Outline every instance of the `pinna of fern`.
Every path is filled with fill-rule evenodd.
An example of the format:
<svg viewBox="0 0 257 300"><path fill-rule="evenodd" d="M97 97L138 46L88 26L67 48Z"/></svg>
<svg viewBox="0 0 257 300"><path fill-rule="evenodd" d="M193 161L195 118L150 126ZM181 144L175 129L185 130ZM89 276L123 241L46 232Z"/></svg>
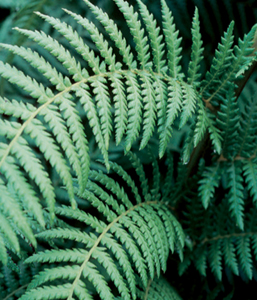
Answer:
<svg viewBox="0 0 257 300"><path fill-rule="evenodd" d="M161 285L165 286L162 292L168 295L173 295L180 299L176 292L164 282L156 283L154 278L166 270L166 263L170 250L179 254L182 260L184 241L184 233L179 223L162 200L156 198L156 190L150 189L140 160L134 154L128 153L130 159L139 179L141 187L137 187L131 176L120 166L115 163L110 162L111 169L122 178L127 187L121 185L105 173L98 171L90 171L86 188L81 194L78 184L74 183L76 193L78 197L90 203L100 213L97 218L82 210L64 206L56 208L55 212L64 218L79 221L82 225L80 229L70 226L69 228L59 227L50 229L37 234L37 239L42 239L54 245L54 249L38 252L27 259L25 263L35 263L46 264L53 267L46 267L33 278L28 287L27 292L19 299L72 299L76 297L80 299L93 299L95 292L103 300L113 299L114 291L109 288L110 281L112 281L122 299L145 299L140 289L146 290L149 295L155 294L154 289L159 290ZM72 240L74 247L65 249L65 242L59 250L57 240ZM159 172L154 164L153 173ZM126 192L129 188L132 197ZM153 290L149 290L151 283ZM159 194L161 186L157 190Z"/></svg>

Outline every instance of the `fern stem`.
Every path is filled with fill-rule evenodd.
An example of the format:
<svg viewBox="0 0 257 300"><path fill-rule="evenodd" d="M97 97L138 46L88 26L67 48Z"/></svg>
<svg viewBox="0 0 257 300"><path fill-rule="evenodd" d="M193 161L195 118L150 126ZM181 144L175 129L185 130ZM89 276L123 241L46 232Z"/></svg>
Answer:
<svg viewBox="0 0 257 300"><path fill-rule="evenodd" d="M27 285L24 285L13 291L2 300L6 300L13 296L18 292L21 290L25 289L30 284L25 284Z"/></svg>
<svg viewBox="0 0 257 300"><path fill-rule="evenodd" d="M148 283L148 285L145 292L144 299L145 300L147 300L150 288L153 281L153 279L150 279Z"/></svg>
<svg viewBox="0 0 257 300"><path fill-rule="evenodd" d="M205 244L205 243L221 239L224 239L234 237L241 237L257 235L257 232L244 232L240 233L235 233L224 235L218 235L212 238L206 238L201 241L200 244Z"/></svg>
<svg viewBox="0 0 257 300"><path fill-rule="evenodd" d="M170 80L169 76L161 74L162 73L155 73L151 71L134 69L135 70L125 70L108 72L104 73L100 73L84 79L80 81L74 83L70 86L58 93L53 97L51 98L45 103L32 113L30 117L26 120L17 132L15 136L9 144L5 151L5 153L2 158L0 162L0 168L7 157L11 151L12 146L13 146L24 131L27 125L46 107L52 103L59 97L66 93L70 92L74 87L78 86L83 83L89 82L91 80L95 78L104 77L108 77L116 73L123 75L126 75L127 72L131 72L137 75L139 75L142 73L147 73L150 75L160 76L163 80L168 81ZM181 84L178 80L176 81L180 84Z"/></svg>
<svg viewBox="0 0 257 300"><path fill-rule="evenodd" d="M71 290L67 299L68 300L72 300L73 298L73 293L77 284L78 280L79 280L86 265L94 251L97 248L103 237L115 223L117 223L121 218L125 216L130 212L138 208L139 207L146 205L148 205L160 203L159 201L147 201L149 202L140 203L132 207L128 210L123 213L118 217L111 222L99 236L94 245L90 250L87 255L83 263L80 268L78 273L71 287Z"/></svg>

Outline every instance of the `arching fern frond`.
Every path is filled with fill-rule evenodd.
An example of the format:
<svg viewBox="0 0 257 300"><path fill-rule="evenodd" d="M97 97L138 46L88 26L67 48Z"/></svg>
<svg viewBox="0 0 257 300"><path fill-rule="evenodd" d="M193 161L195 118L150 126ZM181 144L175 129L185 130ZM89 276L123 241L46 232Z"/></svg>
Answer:
<svg viewBox="0 0 257 300"><path fill-rule="evenodd" d="M177 249L180 253L184 245L184 233L179 223L169 210L165 203L159 199L147 197L148 185L144 177L141 163L135 156L131 155L132 163L141 181L142 199L138 199L134 181L128 173L116 164L110 163L111 168L121 176L127 185L123 187L110 177L102 172L90 171L86 189L81 193L77 184L74 185L77 196L88 201L100 214L97 218L90 214L79 209L75 209L65 206L56 208L56 214L69 219L81 222L82 226L80 230L69 228L56 228L47 230L38 234L37 238L56 244L55 249L37 253L27 259L26 263L55 264L50 268L46 268L35 277L29 285L27 292L19 299L45 299L46 295L50 299L57 299L62 298L73 299L76 295L77 299L92 299L95 293L99 295L101 299L113 299L114 292L108 287L111 280L117 289L117 296L120 295L122 299L136 299L137 289L142 288L147 289L147 293L152 294L162 286L167 286L162 292L168 295L177 295L163 280L158 283L153 282L153 287L149 290L148 283L149 279L154 279L156 272L159 277L161 269L165 271L169 250ZM75 247L71 249L58 249L57 239L72 240ZM132 192L136 191L135 197L130 198L126 192L129 187ZM153 172L159 172L155 167ZM141 279L136 279L137 274Z"/></svg>

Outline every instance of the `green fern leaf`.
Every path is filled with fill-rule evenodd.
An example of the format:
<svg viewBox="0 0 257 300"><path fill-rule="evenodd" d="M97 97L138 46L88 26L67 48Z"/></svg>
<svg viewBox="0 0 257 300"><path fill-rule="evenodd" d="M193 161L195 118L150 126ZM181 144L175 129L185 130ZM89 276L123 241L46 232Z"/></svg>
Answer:
<svg viewBox="0 0 257 300"><path fill-rule="evenodd" d="M216 241L211 243L209 248L210 264L212 271L219 281L221 281L222 277L222 273L221 258L221 241L219 240Z"/></svg>
<svg viewBox="0 0 257 300"><path fill-rule="evenodd" d="M156 113L155 91L154 91L152 82L149 75L146 73L141 72L140 75L141 80L142 78L142 95L143 99L142 99L145 104L144 106L143 127L143 135L142 140L140 145L140 149L143 149L147 144L149 140L153 133L155 125Z"/></svg>
<svg viewBox="0 0 257 300"><path fill-rule="evenodd" d="M141 23L138 19L138 13L134 11L133 7L123 0L114 0L117 5L124 16L126 20L128 26L132 35L136 46L135 46L137 53L138 60L142 68L142 69L146 69L150 68L152 65L152 63L148 61L150 57L148 41L147 36L145 36L144 29L141 29Z"/></svg>
<svg viewBox="0 0 257 300"><path fill-rule="evenodd" d="M153 55L153 64L156 72L159 73L163 72L165 70L165 66L166 62L161 58L163 58L164 50L163 51L164 45L165 44L161 43L163 37L160 33L160 29L156 24L156 20L154 19L152 14L150 14L146 6L139 0L137 0L139 7L140 12L144 21L147 31L149 35L149 39L152 47Z"/></svg>
<svg viewBox="0 0 257 300"><path fill-rule="evenodd" d="M250 194L253 198L253 201L256 205L257 197L257 170L256 159L252 160L247 160L243 162L243 169L245 180L247 184L247 187L250 193Z"/></svg>
<svg viewBox="0 0 257 300"><path fill-rule="evenodd" d="M223 138L222 147L222 152L223 156L229 159L233 157L236 152L236 147L239 124L239 111L238 104L234 95L234 88L231 87L223 101L220 108L220 111L218 111L218 115L217 122L218 126L222 131L222 140Z"/></svg>
<svg viewBox="0 0 257 300"><path fill-rule="evenodd" d="M206 97L204 93L206 91L210 90L214 90L217 85L218 80L220 75L224 71L229 68L232 60L232 47L234 38L233 34L234 22L232 21L229 26L227 32L224 33L224 37L221 38L221 43L218 44L218 48L215 53L215 57L213 59L211 67L209 72L206 73L206 79L203 84L204 84L204 86L201 93Z"/></svg>
<svg viewBox="0 0 257 300"><path fill-rule="evenodd" d="M1 236L8 241L8 242L12 249L13 249L18 253L20 249L18 240L17 236L13 230L13 229L11 226L11 225L6 217L1 213L0 214L0 220L1 220L0 224L0 228ZM6 253L2 256L3 258L3 262L4 260L6 265L7 261L7 255L6 251L1 251ZM2 249L5 249L3 241L3 238L1 244L3 245Z"/></svg>
<svg viewBox="0 0 257 300"><path fill-rule="evenodd" d="M243 196L243 187L242 183L243 179L241 175L241 171L237 162L234 162L229 165L227 170L229 178L229 182L228 182L230 189L228 201L229 201L231 214L236 220L237 224L238 224L239 228L243 230L244 226L243 219L243 203L244 205Z"/></svg>
<svg viewBox="0 0 257 300"><path fill-rule="evenodd" d="M137 64L135 60L133 60L133 54L132 54L130 46L126 44L126 41L124 37L123 39L122 33L119 31L117 26L112 19L109 18L107 14L103 12L101 8L95 6L87 0L84 0L89 7L95 15L98 20L102 24L112 40L114 41L116 46L120 53L124 62L130 70L136 68Z"/></svg>
<svg viewBox="0 0 257 300"><path fill-rule="evenodd" d="M49 242L58 239L66 239L84 244L82 248L66 249L53 249L38 253L28 258L26 262L55 263L53 268L46 269L35 276L23 298L36 299L40 290L53 299L60 296L48 288L58 279L64 284L58 286L68 300L76 296L80 299L85 299L89 293L88 284L90 283L101 299L113 299L113 295L107 283L107 277L112 281L123 299L136 299L136 283L133 267L140 276L140 282L146 289L149 276L153 279L156 271L160 276L160 269L166 270L166 263L170 247L173 251L176 244L181 250L184 245L184 233L181 226L168 209L164 203L147 197L149 189L141 164L135 156L130 154L134 167L140 178L144 192L144 203L139 199L132 178L114 162L109 165L125 180L135 193L138 202L135 206L128 197L124 189L112 179L102 172L90 171L86 189L83 193L79 193L79 185L75 183L75 191L79 197L87 200L101 213L106 223L81 210L68 207L60 207L56 209L56 214L82 222L91 228L90 233L70 228L59 228L47 230L36 236ZM99 269L99 265L106 271L101 275ZM154 171L158 172L155 166ZM43 286L42 290L38 286Z"/></svg>
<svg viewBox="0 0 257 300"><path fill-rule="evenodd" d="M225 238L223 242L223 253L226 266L227 264L233 272L234 274L239 275L238 265L235 252L236 251L235 247L231 238Z"/></svg>
<svg viewBox="0 0 257 300"><path fill-rule="evenodd" d="M183 109L181 115L181 119L179 127L180 129L185 125L188 120L192 115L194 113L196 104L196 98L195 91L192 89L190 85L184 84L182 85L183 95L183 99L184 97L183 104Z"/></svg>
<svg viewBox="0 0 257 300"><path fill-rule="evenodd" d="M219 163L217 166L210 167L206 167L203 173L203 177L199 182L199 193L201 197L202 203L205 209L207 209L210 203L210 202L214 195L214 191L215 187L218 187L220 179L219 167Z"/></svg>
<svg viewBox="0 0 257 300"><path fill-rule="evenodd" d="M182 88L180 84L176 80L170 79L169 82L168 89L169 93L168 94L167 107L167 111L166 115L165 124L162 132L160 132L160 157L162 157L167 146L169 140L171 136L172 129L171 126L178 115L179 111L181 110L182 102Z"/></svg>
<svg viewBox="0 0 257 300"><path fill-rule="evenodd" d="M116 73L115 73L108 75L111 80L111 85L113 88L114 97L113 99L115 103L114 105L115 109L115 118L114 120L116 132L116 145L120 144L125 133L127 127L128 119L128 112L127 99L125 95L125 89L123 84L122 83L122 76Z"/></svg>
<svg viewBox="0 0 257 300"><path fill-rule="evenodd" d="M192 47L191 60L189 64L188 74L188 78L187 80L189 84L192 84L196 82L200 76L198 73L200 66L200 62L203 58L202 54L203 50L202 45L203 43L201 39L200 28L199 15L198 10L196 7L192 24L192 38L193 42Z"/></svg>
<svg viewBox="0 0 257 300"><path fill-rule="evenodd" d="M247 237L243 237L237 240L237 250L239 258L240 263L242 266L243 270L245 273L247 277L247 278L251 280L253 275L252 267L253 261L252 263L252 258L250 248L250 237L246 236Z"/></svg>
<svg viewBox="0 0 257 300"><path fill-rule="evenodd" d="M173 16L166 3L164 0L161 0L162 10L163 23L163 27L164 35L167 47L167 52L168 50L167 57L168 63L169 75L174 78L183 77L182 73L181 72L181 66L179 66L179 62L181 58L180 54L182 49L180 46L181 40L181 38L178 38L178 31L176 31L175 25L173 21Z"/></svg>
<svg viewBox="0 0 257 300"><path fill-rule="evenodd" d="M127 101L128 99L128 123L126 135L125 148L127 152L131 149L132 144L138 136L139 134L141 120L142 110L142 100L141 91L140 91L136 76L132 73L128 73L128 76L126 76L126 83L128 86L127 93L128 91Z"/></svg>

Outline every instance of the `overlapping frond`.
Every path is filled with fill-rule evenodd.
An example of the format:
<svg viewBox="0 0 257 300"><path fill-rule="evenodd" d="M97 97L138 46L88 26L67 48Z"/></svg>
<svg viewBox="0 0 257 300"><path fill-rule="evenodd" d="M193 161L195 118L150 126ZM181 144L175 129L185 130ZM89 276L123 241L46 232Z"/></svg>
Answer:
<svg viewBox="0 0 257 300"><path fill-rule="evenodd" d="M241 74L246 67L247 66L251 65L254 60L255 55L254 54L256 50L253 48L254 38L255 33L257 26L253 26L249 33L244 35L244 40L239 39L238 47L236 44L232 52L233 37L232 33L233 27L233 23L231 23L228 30L225 34L221 44L219 44L218 51L216 52L216 56L211 67L210 73L207 73L206 78L206 83L204 87L203 85L202 93L206 101L214 103L219 100L219 96L224 96L234 83L235 79Z"/></svg>
<svg viewBox="0 0 257 300"><path fill-rule="evenodd" d="M54 187L46 169L47 161L55 169L68 192L72 206L76 206L72 181L72 176L77 176L81 191L86 186L89 167L88 143L82 117L77 108L78 102L82 105L97 143L109 169L108 150L114 127L117 145L125 139L125 150L129 151L137 138L141 136L140 149L145 148L158 126L160 145L159 155L163 156L172 134L172 128L176 119L180 117L180 127L184 126L195 114L203 115L203 110L198 110L196 104L198 96L196 79L202 52L200 36L200 30L197 9L193 22L192 36L193 40L192 59L189 68L189 83L183 81L184 75L179 64L181 56L180 38L174 24L172 15L165 1L161 1L163 21L163 37L153 16L142 2L138 1L142 21L129 3L123 0L115 0L116 4L123 14L135 43L136 57L115 23L99 8L89 2L85 1L102 25L114 44L110 43L93 23L79 15L65 9L66 13L73 17L75 21L86 29L97 49L93 51L88 45L70 25L56 18L38 12L36 13L48 23L66 39L71 48L66 49L56 40L42 32L16 28L21 35L34 41L59 61L67 72L65 75L52 65L53 58L49 61L37 52L28 48L3 44L1 46L15 55L19 56L26 61L49 82L46 87L34 78L1 61L1 76L24 91L32 99L30 104L4 98L0 98L0 112L5 117L1 121L1 156L0 166L3 176L3 186L9 182L18 194L22 205L21 209L29 208L38 222L43 225L41 204L36 201L38 196L34 189L38 189L53 216L55 197ZM218 136L213 125L210 121L208 127L216 147L219 151ZM118 62L115 53L117 47L124 63ZM39 162L36 148L39 149L45 163ZM195 138L195 145L202 139L202 133ZM197 128L202 132L205 125L199 122ZM25 195L31 195L30 203L26 202ZM17 165L10 170L8 161ZM71 49L78 54L72 57ZM26 179L21 178L25 173ZM165 56L167 51L167 63Z"/></svg>
<svg viewBox="0 0 257 300"><path fill-rule="evenodd" d="M141 181L142 198L138 201L137 192L131 200L123 187L110 177L102 172L90 171L86 188L83 192L79 192L79 186L75 187L76 195L90 202L92 206L96 208L102 217L97 218L90 214L79 209L75 209L65 206L56 208L56 214L66 218L80 221L86 230L61 227L47 230L38 234L37 238L55 242L59 239L69 240L74 242L76 246L70 249L58 249L56 244L55 249L39 252L28 258L25 262L30 263L36 262L40 263L55 264L50 268L46 268L33 278L28 287L28 291L19 299L45 299L46 295L51 299L57 299L61 297L71 299L75 296L79 299L93 299L93 293L98 294L101 299L113 299L113 292L108 285L111 280L117 289L117 294L123 299L136 299L138 287L148 288L148 280L160 275L161 268L164 272L170 249L173 253L175 249L181 253L184 243L184 233L179 223L169 210L165 203L155 197L147 197L149 188L145 179L141 163L135 156L131 155L132 163ZM135 190L135 184L129 174L118 165L111 163L111 168L121 176L133 193ZM177 294L171 287L165 292ZM156 283L152 288L157 290L160 286ZM154 167L153 172L160 172ZM136 279L137 274L141 279ZM58 285L54 284L58 279Z"/></svg>
<svg viewBox="0 0 257 300"><path fill-rule="evenodd" d="M24 259L23 244L37 253L27 259L27 263L39 263L43 268L32 280L28 277L21 285L23 291L31 280L26 293L19 299L94 299L95 295L103 299L180 299L176 291L162 279L157 280L165 270L170 251L179 254L181 275L192 262L202 275L206 276L208 267L218 280L222 279L224 267L236 275L241 274L252 280L257 251L256 224L256 208L248 208L257 201L257 119L256 98L251 94L238 99L237 80L240 80L256 59L255 39L257 24L234 46L233 21L229 26L216 51L210 70L201 82L203 51L199 15L196 7L192 23L192 49L186 74L182 72L182 49L183 44L174 22L174 16L165 0L160 0L160 25L142 0L137 0L138 13L127 0L114 0L125 22L133 41L131 45L108 15L88 0L83 0L95 16L89 19L63 8L73 26L63 20L37 12L35 16L41 18L60 38L54 38L41 31L15 28L17 34L36 43L37 47L26 48L16 45L0 44L1 48L20 58L15 66L0 61L0 76L22 92L16 99L0 98L0 262L6 265L1 269L7 281L3 283L9 294L0 292L1 297L19 296L19 285L13 283L12 270L18 271L13 260ZM158 139L159 153L149 153L153 171L149 177L146 168L131 150L139 139L139 151ZM130 159L132 167L129 171L109 160L108 151L115 141ZM173 163L173 155L165 152L174 133L179 131L178 153L183 146L182 161ZM91 157L103 157L95 163L102 171L90 169L89 138L96 141L97 151ZM55 206L61 185L64 193L71 206ZM163 161L156 158L168 156L167 173L165 179L159 169ZM37 252L37 241L50 244L44 251ZM211 0L211 6L217 16L217 5ZM185 200L185 211L178 211ZM84 204L83 209L76 208L79 202ZM94 17L104 26L94 24ZM186 236L180 225L186 225ZM179 215L180 223L174 215L173 210ZM110 174L105 173L103 164ZM55 217L60 214L62 221Z"/></svg>
<svg viewBox="0 0 257 300"><path fill-rule="evenodd" d="M197 227L197 231L190 231L191 236L195 240L194 247L185 251L185 259L181 264L180 269L180 273L183 274L190 264L194 263L199 272L205 277L207 268L208 266L220 282L224 275L225 269L238 276L241 272L246 279L252 279L253 275L253 267L256 262L256 252L251 251L251 249L256 249L256 237L257 233L256 228L256 208L252 209L246 214L244 231L240 230L232 218L228 218L226 210L228 209L227 196L218 207L213 208L211 213L212 217L210 219L210 211L203 215L200 208L197 214L201 218L205 228L200 231L201 225Z"/></svg>
<svg viewBox="0 0 257 300"><path fill-rule="evenodd" d="M228 189L225 197L228 204L228 209L232 218L240 229L243 230L244 228L245 212L244 214L245 203L248 198L252 198L253 203L256 204L256 171L257 169L256 158L249 160L238 160L227 162L222 161L215 164L210 167L205 167L203 172L199 181L199 195L201 198L202 203L205 209L210 205L210 201L219 201L218 193L214 190L222 183L223 188Z"/></svg>

